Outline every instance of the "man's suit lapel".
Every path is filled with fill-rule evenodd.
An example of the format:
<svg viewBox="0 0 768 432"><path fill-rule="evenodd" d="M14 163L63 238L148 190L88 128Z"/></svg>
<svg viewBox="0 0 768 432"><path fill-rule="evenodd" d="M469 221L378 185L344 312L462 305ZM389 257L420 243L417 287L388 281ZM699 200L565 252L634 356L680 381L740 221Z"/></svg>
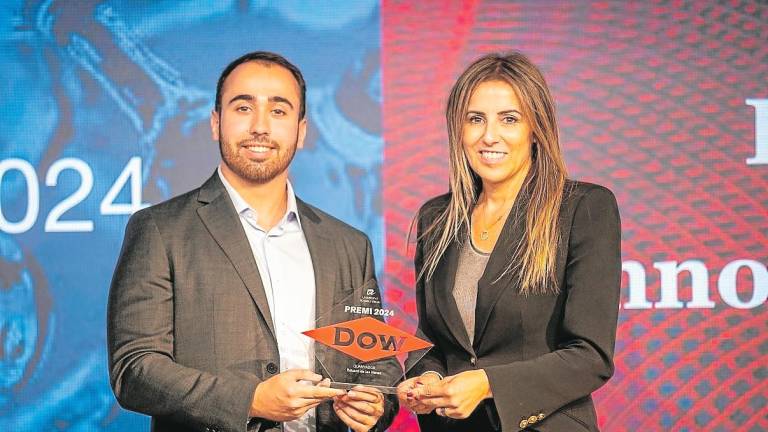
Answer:
<svg viewBox="0 0 768 432"><path fill-rule="evenodd" d="M315 307L317 323L317 328L332 324L328 315L334 303L334 294L337 289L337 271L339 264L339 259L334 239L328 234L327 227L323 227L322 218L307 204L297 198L296 201L301 225L308 247L312 261L315 278ZM316 407L316 430L347 430L346 426L335 416L330 402L326 402ZM320 360L316 355L316 362L315 371L325 376L329 374Z"/></svg>
<svg viewBox="0 0 768 432"><path fill-rule="evenodd" d="M197 209L199 216L213 238L217 242L229 259L248 290L262 317L267 324L274 338L275 332L268 302L256 262L248 240L233 204L219 178L218 173L214 174L200 189L197 200L205 204ZM189 246L194 248L194 243Z"/></svg>
<svg viewBox="0 0 768 432"><path fill-rule="evenodd" d="M304 202L297 198L297 206L299 213L300 221L312 260L315 277L315 286L316 318L321 320L318 326L330 324L322 321L323 316L329 312L332 306L336 289L337 279L338 258L333 238L329 237L321 225L322 219Z"/></svg>

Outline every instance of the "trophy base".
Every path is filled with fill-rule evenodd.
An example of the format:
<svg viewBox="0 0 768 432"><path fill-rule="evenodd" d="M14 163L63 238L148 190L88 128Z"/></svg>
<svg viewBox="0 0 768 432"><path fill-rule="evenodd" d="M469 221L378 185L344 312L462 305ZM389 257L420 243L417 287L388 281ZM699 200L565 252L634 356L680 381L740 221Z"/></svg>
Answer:
<svg viewBox="0 0 768 432"><path fill-rule="evenodd" d="M375 389L379 391L384 394L392 395L397 393L396 388L397 387L370 385L355 383L331 382L329 387L338 389L351 390L355 387L362 386Z"/></svg>

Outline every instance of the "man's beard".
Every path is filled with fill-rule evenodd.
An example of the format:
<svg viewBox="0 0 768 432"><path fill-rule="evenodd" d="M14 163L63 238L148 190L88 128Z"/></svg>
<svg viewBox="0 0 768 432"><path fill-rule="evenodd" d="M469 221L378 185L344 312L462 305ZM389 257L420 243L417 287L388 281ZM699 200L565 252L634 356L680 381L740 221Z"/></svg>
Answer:
<svg viewBox="0 0 768 432"><path fill-rule="evenodd" d="M286 170L290 164L296 152L296 143L292 146L283 146L274 141L267 139L253 139L241 140L234 146L230 143L219 139L219 146L222 159L228 168L240 177L250 182L260 184L265 184L272 180ZM240 155L239 151L242 146L247 143L260 144L269 144L277 152L276 156L266 161L260 162L254 161ZM285 147L287 152L282 151Z"/></svg>

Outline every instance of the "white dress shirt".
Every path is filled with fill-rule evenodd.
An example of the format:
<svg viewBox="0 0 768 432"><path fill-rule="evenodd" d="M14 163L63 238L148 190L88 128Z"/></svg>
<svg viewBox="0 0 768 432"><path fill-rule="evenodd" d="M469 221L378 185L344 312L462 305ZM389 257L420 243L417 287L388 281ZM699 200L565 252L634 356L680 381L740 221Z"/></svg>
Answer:
<svg viewBox="0 0 768 432"><path fill-rule="evenodd" d="M287 210L278 223L267 231L258 224L258 215L224 177L219 166L218 173L239 216L252 250L266 294L275 329L280 360L280 368L281 372L291 369L305 369L314 370L314 349L310 339L300 333L315 328L315 282L313 266L306 240L301 227L295 196L290 182L287 183ZM315 410L311 409L298 420L284 423L284 430L294 432L315 432Z"/></svg>

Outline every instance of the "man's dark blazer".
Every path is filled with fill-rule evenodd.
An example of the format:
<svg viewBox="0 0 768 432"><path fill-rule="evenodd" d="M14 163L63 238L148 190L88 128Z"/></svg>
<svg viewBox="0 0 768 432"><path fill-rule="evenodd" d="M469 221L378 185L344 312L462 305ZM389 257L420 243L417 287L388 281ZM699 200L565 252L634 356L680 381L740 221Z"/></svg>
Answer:
<svg viewBox="0 0 768 432"><path fill-rule="evenodd" d="M153 431L245 431L250 404L257 384L279 373L279 358L272 318L255 259L238 215L218 174L214 174L201 188L135 213L130 219L110 290L108 309L108 341L111 384L120 406L152 416ZM364 234L297 199L298 212L313 264L316 287L316 314L319 318L337 301L364 287L376 286L371 244ZM347 431L346 426L337 418L329 401L317 407L317 431ZM397 411L397 405L390 398L377 428L381 430L390 423ZM256 419L247 425L247 430L280 430L277 423Z"/></svg>
<svg viewBox="0 0 768 432"><path fill-rule="evenodd" d="M485 369L494 398L481 403L467 420L445 419L432 414L419 417L423 431L481 431L502 429L506 431L597 431L597 421L591 394L612 376L614 347L621 277L619 212L613 194L606 188L592 184L568 181L559 218L561 238L557 256L556 273L559 295L520 295L516 270L499 278L511 260L511 255L524 234L526 205L529 200L529 185L523 188L510 213L478 285L474 342L470 342L452 294L453 285L461 245L457 242L451 244L441 259L431 280L419 279L416 294L421 329L436 346L409 373L414 376L432 369L446 376L472 369ZM418 231L420 236L449 202L449 194L428 201L419 212ZM423 267L425 244L432 240L419 238L415 261L417 276Z"/></svg>

